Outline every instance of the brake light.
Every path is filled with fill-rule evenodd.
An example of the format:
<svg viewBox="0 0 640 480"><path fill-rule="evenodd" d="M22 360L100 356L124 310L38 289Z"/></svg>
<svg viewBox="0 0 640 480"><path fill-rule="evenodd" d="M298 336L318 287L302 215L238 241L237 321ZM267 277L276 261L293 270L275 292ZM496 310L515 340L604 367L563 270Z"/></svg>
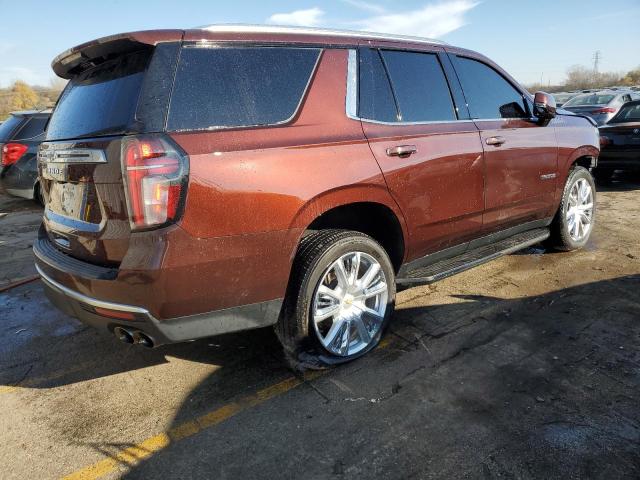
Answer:
<svg viewBox="0 0 640 480"><path fill-rule="evenodd" d="M122 165L125 184L130 221L132 228L145 228L162 225L177 220L180 205L186 191L188 168L188 158L166 139L159 136L148 137L128 137L123 141L122 152Z"/></svg>
<svg viewBox="0 0 640 480"><path fill-rule="evenodd" d="M28 146L23 144L17 143L6 143L2 148L1 164L4 166L8 166L13 164L17 162L25 153L28 149Z"/></svg>
<svg viewBox="0 0 640 480"><path fill-rule="evenodd" d="M599 144L600 142L600 147L603 147L608 145L612 143L611 139L605 136L602 136L601 134Z"/></svg>
<svg viewBox="0 0 640 480"><path fill-rule="evenodd" d="M616 111L616 109L611 107L604 107L599 109L591 111L591 114L596 114L615 113Z"/></svg>

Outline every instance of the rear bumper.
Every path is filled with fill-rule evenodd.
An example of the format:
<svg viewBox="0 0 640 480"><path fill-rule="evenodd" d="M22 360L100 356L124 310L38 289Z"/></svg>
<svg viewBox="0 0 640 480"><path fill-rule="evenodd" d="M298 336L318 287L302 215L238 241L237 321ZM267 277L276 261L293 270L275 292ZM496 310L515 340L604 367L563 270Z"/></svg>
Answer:
<svg viewBox="0 0 640 480"><path fill-rule="evenodd" d="M180 342L222 334L270 326L277 322L283 300L281 295L253 298L241 293L250 286L230 281L229 270L207 269L205 263L189 264L184 268L172 269L153 261L160 256L151 243L140 243L140 251L130 250L136 258L150 259L145 269L138 263L138 269L109 267L90 264L63 253L55 247L42 227L33 245L36 267L45 285L45 291L51 302L66 313L89 325L110 330L119 326L143 332L152 339L155 345ZM230 291L223 300L235 289L234 303L221 303L219 295L225 288ZM156 248L163 248L163 242L155 242Z"/></svg>
<svg viewBox="0 0 640 480"><path fill-rule="evenodd" d="M47 297L57 308L91 326L112 331L118 326L134 331L144 332L153 342L154 346L171 343L176 343L228 333L265 327L273 324L277 321L283 299L273 300L195 315L163 320L158 320L146 309L138 306L109 302L94 298L75 291L57 282L49 276L36 263L36 268L42 279ZM134 319L126 320L114 318L97 313L96 308L130 315Z"/></svg>
<svg viewBox="0 0 640 480"><path fill-rule="evenodd" d="M602 150L598 160L598 168L629 169L640 169L640 148L632 150L611 151Z"/></svg>

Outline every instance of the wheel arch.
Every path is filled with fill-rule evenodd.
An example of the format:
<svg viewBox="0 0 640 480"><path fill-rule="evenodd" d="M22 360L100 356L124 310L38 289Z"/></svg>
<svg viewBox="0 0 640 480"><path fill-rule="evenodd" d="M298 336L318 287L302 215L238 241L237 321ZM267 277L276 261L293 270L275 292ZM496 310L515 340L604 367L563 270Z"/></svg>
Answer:
<svg viewBox="0 0 640 480"><path fill-rule="evenodd" d="M333 228L355 230L370 236L380 243L390 256L393 265L397 272L404 260L407 249L408 237L406 222L399 208L385 187L376 185L354 186L326 192L308 201L300 210L293 221L292 228L300 233L296 243L296 248L303 236L312 231Z"/></svg>

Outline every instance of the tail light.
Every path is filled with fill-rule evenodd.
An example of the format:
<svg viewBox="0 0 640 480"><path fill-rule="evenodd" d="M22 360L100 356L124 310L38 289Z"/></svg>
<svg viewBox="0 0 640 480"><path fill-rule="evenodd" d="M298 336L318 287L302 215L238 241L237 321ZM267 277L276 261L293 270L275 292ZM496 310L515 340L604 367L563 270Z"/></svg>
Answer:
<svg viewBox="0 0 640 480"><path fill-rule="evenodd" d="M598 114L615 113L616 111L616 109L611 107L606 107L591 111L591 114Z"/></svg>
<svg viewBox="0 0 640 480"><path fill-rule="evenodd" d="M122 166L130 223L133 229L141 229L160 226L177 220L185 198L188 176L188 157L182 153L167 139L160 136L133 136L124 138L122 148Z"/></svg>
<svg viewBox="0 0 640 480"><path fill-rule="evenodd" d="M6 143L2 148L1 164L4 166L8 166L13 164L17 162L25 153L28 149L28 146L23 144L17 143Z"/></svg>
<svg viewBox="0 0 640 480"><path fill-rule="evenodd" d="M601 135L599 143L600 143L600 147L603 147L611 144L612 142L610 138Z"/></svg>

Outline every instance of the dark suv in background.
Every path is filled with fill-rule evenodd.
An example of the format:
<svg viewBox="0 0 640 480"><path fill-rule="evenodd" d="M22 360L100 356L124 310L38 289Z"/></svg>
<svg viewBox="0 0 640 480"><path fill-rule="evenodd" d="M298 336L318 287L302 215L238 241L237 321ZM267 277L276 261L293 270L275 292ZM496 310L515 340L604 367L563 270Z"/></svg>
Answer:
<svg viewBox="0 0 640 480"><path fill-rule="evenodd" d="M533 97L494 62L475 52L427 39L358 32L227 25L200 29L135 32L92 41L61 54L53 63L55 73L70 80L54 111L38 160L46 206L34 254L49 298L63 310L89 324L112 331L121 341L151 346L272 325L289 353L314 352L326 362L345 361L366 353L377 344L393 312L396 287L429 283L541 241L566 251L586 244L595 221L595 188L589 171L598 156L598 131L587 118L556 113L553 97L540 92Z"/></svg>
<svg viewBox="0 0 640 480"><path fill-rule="evenodd" d="M38 201L42 204L42 198L38 179L37 162L37 154L38 148L44 137L45 128L50 116L50 111L23 111L11 113L8 119L0 125L0 183L8 194Z"/></svg>

